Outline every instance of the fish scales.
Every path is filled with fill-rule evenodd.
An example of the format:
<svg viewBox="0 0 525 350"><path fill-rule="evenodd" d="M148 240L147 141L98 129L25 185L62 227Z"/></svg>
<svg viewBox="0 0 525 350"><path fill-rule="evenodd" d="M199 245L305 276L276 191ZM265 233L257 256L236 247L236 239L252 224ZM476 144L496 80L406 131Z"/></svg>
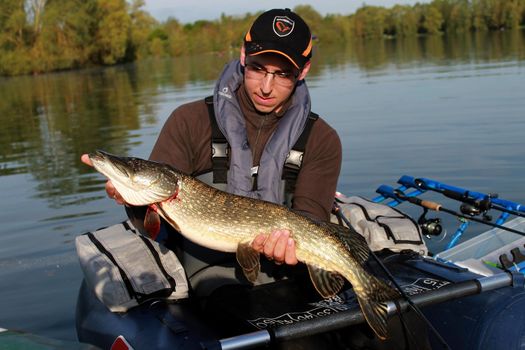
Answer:
<svg viewBox="0 0 525 350"><path fill-rule="evenodd" d="M368 257L369 251L364 238L351 229L328 223L320 223L298 214L285 207L272 203L231 194L217 190L192 177L183 174L170 166L137 158L119 157L100 151L89 155L95 168L110 179L126 202L133 205L147 205L157 208L160 215L187 238L204 247L226 252L236 252L238 260L248 279L253 280L259 270L258 253L250 245L258 233L269 233L277 229L288 229L295 242L297 259L307 265L314 285L321 295L328 297L338 293L343 286L345 278L351 283L364 316L368 323L380 339L385 339L387 335L387 310L385 302L399 297L399 293L384 282L367 272L362 265Z"/></svg>
<svg viewBox="0 0 525 350"><path fill-rule="evenodd" d="M216 246L220 251L235 252L239 241L253 240L258 233L267 233L277 229L290 229L290 237L296 239L297 255L298 259L306 263L311 263L328 270L334 271L339 266L345 266L344 261L349 261L350 257L342 247L340 242L334 238L319 240L320 236L327 236L327 233L318 226L296 214L290 218L291 212L285 207L266 202L253 200L246 197L233 197L210 187L190 177L186 177L181 180L182 184L176 199L161 204L164 211L176 222L180 229L185 231L190 239L197 241L213 239L217 241ZM353 274L350 270L343 273L347 276ZM266 215L257 214L263 211L270 213ZM233 244L223 244L227 242Z"/></svg>

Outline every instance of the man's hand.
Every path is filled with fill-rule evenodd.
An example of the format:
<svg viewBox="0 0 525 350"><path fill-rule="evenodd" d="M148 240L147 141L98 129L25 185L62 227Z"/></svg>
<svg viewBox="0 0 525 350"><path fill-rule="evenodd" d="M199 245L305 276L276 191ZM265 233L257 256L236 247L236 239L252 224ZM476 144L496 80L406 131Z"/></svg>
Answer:
<svg viewBox="0 0 525 350"><path fill-rule="evenodd" d="M110 180L109 179L106 183L105 187L106 191L108 197L113 199L117 202L116 203L121 205L125 204L125 202L121 195L118 192ZM89 154L83 154L81 157L81 161L85 164L89 166L93 167L93 165L88 155Z"/></svg>
<svg viewBox="0 0 525 350"><path fill-rule="evenodd" d="M289 265L296 265L298 262L295 252L295 241L290 236L290 232L287 230L275 230L270 235L264 234L259 234L252 243L253 248L266 256L270 260L274 260L276 264L280 264L285 263Z"/></svg>

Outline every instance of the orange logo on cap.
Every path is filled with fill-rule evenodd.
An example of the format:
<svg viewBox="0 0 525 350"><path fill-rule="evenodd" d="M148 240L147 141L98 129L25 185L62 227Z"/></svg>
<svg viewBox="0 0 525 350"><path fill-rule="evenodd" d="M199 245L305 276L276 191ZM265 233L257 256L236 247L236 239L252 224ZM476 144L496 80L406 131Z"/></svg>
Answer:
<svg viewBox="0 0 525 350"><path fill-rule="evenodd" d="M292 32L294 28L295 22L286 16L277 16L274 18L273 25L273 29L276 35L280 36L278 37L283 37L288 35Z"/></svg>

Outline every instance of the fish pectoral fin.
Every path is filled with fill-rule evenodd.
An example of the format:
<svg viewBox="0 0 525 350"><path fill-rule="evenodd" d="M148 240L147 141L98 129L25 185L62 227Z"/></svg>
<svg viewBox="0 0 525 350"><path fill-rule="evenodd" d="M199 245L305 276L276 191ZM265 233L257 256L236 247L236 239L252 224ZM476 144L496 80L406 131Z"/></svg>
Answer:
<svg viewBox="0 0 525 350"><path fill-rule="evenodd" d="M144 219L144 228L147 233L152 240L156 239L160 231L161 223L160 216L157 212L152 206L148 206Z"/></svg>
<svg viewBox="0 0 525 350"><path fill-rule="evenodd" d="M325 270L312 265L307 265L311 280L315 288L323 298L328 298L333 296L337 294L342 288L346 280L338 273Z"/></svg>
<svg viewBox="0 0 525 350"><path fill-rule="evenodd" d="M243 271L245 276L250 282L254 283L258 276L260 269L260 255L258 251L252 248L251 242L242 242L238 244L236 255L237 260Z"/></svg>

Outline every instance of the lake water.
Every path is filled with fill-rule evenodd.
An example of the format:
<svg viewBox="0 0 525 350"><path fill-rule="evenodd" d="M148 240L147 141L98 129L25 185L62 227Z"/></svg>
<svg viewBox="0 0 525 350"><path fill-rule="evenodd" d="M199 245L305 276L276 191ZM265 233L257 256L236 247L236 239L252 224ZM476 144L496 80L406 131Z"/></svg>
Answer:
<svg viewBox="0 0 525 350"><path fill-rule="evenodd" d="M147 157L159 131L170 112L179 105L211 94L214 80L232 55L226 54L147 61L127 66L43 75L0 79L0 223L0 327L24 330L50 337L69 340L76 339L74 316L77 292L82 277L74 249L74 238L79 234L118 222L125 218L124 210L105 197L104 180L79 161L80 154L101 148L113 153ZM525 163L524 137L525 128L525 31L450 38L411 39L358 43L344 47L318 47L308 82L313 100L313 110L320 114L338 131L343 143L344 159L338 188L344 193L373 197L375 188L382 183L393 184L403 174L431 178L481 192L498 192L501 198L523 202ZM438 250L443 243L431 240L430 246Z"/></svg>

